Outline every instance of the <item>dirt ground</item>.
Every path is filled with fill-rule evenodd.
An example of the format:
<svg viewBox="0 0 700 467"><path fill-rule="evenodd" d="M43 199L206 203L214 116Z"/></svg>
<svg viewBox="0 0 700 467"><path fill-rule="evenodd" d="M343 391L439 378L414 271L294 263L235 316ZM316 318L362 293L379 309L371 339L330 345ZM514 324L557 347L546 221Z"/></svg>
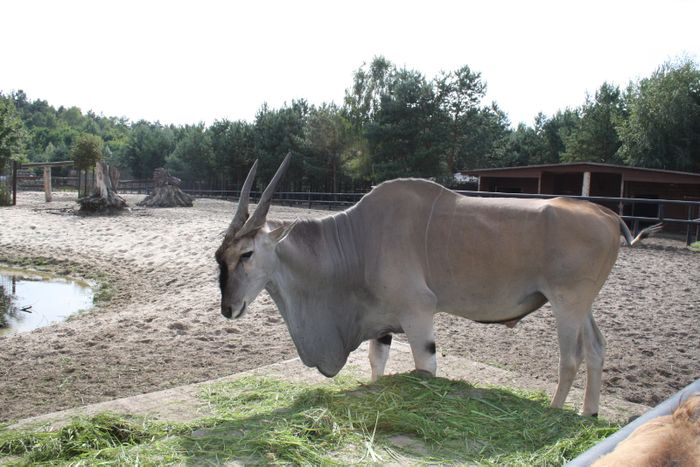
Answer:
<svg viewBox="0 0 700 467"><path fill-rule="evenodd" d="M272 300L263 292L242 320L228 321L220 315L216 265L213 255L232 216L235 204L226 201L197 199L193 208L150 209L134 207L143 196L125 196L132 209L117 217L84 217L75 215L75 194L56 194L52 203L45 203L41 193L19 193L18 206L0 208L0 262L27 265L79 277L93 278L106 285L110 298L67 322L26 333L0 336L0 422L215 378L295 357L296 352ZM634 402L655 405L700 376L700 352L697 341L700 319L700 254L689 252L681 242L665 239L649 239L640 247L622 249L615 268L594 305L596 320L608 343L602 392ZM436 316L437 348L442 353L489 364L548 381L556 381L558 350L551 308L547 305L512 329L499 325L484 325L445 315ZM327 211L272 206L269 217L281 219L328 215ZM575 385L583 386L582 370Z"/></svg>

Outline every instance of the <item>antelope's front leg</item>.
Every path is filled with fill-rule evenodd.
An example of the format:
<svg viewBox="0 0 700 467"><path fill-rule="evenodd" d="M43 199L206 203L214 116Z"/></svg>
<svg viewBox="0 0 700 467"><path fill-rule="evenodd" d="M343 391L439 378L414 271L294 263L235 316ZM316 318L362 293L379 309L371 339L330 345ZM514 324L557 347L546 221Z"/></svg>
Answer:
<svg viewBox="0 0 700 467"><path fill-rule="evenodd" d="M433 329L433 313L428 313L424 312L411 314L406 320L402 321L402 326L405 332L410 345L414 360L416 371L430 374L435 377L437 368L435 339Z"/></svg>
<svg viewBox="0 0 700 467"><path fill-rule="evenodd" d="M376 339L370 340L369 351L369 357L371 368L371 381L376 382L379 377L383 376L389 356L392 339L392 334L388 334Z"/></svg>

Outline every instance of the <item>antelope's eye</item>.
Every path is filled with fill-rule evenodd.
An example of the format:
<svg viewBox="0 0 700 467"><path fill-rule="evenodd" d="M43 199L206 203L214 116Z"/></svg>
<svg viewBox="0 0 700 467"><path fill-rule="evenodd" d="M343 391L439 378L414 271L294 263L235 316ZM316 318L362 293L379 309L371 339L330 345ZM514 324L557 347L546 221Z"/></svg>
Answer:
<svg viewBox="0 0 700 467"><path fill-rule="evenodd" d="M249 251L240 255L240 258L244 260L246 260L250 258L252 256L253 252L254 251Z"/></svg>

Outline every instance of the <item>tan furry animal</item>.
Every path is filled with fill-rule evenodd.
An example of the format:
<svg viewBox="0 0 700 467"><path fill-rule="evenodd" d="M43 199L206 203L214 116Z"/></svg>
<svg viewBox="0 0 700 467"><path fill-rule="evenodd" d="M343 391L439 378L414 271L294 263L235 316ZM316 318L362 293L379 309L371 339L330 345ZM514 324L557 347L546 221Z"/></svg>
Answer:
<svg viewBox="0 0 700 467"><path fill-rule="evenodd" d="M695 467L700 466L700 394L695 394L689 398L670 415L658 417L640 426L634 431L611 452L594 463L595 467L615 466L656 467L666 466L683 467Z"/></svg>

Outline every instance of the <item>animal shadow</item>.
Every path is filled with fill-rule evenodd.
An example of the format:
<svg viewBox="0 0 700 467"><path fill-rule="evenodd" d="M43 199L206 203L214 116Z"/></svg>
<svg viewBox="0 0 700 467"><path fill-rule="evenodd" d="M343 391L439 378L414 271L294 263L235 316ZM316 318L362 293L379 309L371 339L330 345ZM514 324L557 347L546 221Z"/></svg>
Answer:
<svg viewBox="0 0 700 467"><path fill-rule="evenodd" d="M336 378L334 382L313 386L270 379L244 379L239 382L218 384L210 390L209 401L219 421L213 426L194 431L191 436L182 438L179 448L192 464L217 462L318 464L323 463L357 464L362 463L491 463L560 464L582 452L597 440L581 445L575 442L582 431L599 430L601 439L618 429L604 421L582 418L572 411L550 408L546 395L495 387L477 387L463 381L424 377L414 374L384 376L378 383L370 384Z"/></svg>

